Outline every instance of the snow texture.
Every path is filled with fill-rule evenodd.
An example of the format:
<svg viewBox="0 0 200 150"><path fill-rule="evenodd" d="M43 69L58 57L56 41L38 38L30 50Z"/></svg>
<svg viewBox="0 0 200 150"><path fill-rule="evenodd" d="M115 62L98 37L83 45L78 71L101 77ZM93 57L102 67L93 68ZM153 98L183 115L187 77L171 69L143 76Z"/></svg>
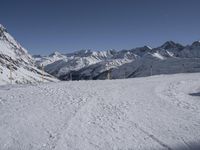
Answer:
<svg viewBox="0 0 200 150"><path fill-rule="evenodd" d="M200 142L200 86L200 73L194 73L190 74L162 75L157 76L129 79L124 80L72 81L66 82L48 83L29 86L28 85L0 86L0 149L3 150L90 150L98 149L102 150L121 149L127 150L132 149L142 150L163 149L178 149L187 150L197 148Z"/></svg>

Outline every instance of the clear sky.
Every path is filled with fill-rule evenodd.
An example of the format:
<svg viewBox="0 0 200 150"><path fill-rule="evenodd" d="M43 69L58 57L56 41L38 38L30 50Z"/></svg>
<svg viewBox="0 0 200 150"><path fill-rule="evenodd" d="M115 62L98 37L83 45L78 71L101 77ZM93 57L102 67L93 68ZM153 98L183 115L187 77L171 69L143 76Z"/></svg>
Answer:
<svg viewBox="0 0 200 150"><path fill-rule="evenodd" d="M59 51L65 53L82 49L94 49L98 50L113 49L129 49L140 46L147 45L154 47L161 45L164 42L170 40L184 44L189 44L194 41L200 39L200 0L0 0L0 23L4 25L8 30L24 47L28 49L31 54L48 54L54 51Z"/></svg>

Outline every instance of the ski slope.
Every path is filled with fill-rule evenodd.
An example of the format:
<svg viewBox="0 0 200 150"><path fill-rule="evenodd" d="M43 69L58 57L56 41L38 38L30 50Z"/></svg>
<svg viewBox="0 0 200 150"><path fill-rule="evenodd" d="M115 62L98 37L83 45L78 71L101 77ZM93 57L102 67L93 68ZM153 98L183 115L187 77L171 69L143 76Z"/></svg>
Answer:
<svg viewBox="0 0 200 150"><path fill-rule="evenodd" d="M200 138L200 73L194 73L190 74L163 75L121 80L89 81L75 81L39 84L30 86L26 85L0 86L0 150L94 150L98 149L102 150L121 149L127 150L130 149L138 150L163 149L188 149L199 148Z"/></svg>

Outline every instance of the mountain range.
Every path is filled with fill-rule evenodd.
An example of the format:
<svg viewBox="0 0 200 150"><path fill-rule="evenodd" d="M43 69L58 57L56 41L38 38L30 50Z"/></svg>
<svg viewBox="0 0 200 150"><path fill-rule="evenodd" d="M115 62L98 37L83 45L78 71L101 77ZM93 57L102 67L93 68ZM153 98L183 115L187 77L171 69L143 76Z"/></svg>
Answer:
<svg viewBox="0 0 200 150"><path fill-rule="evenodd" d="M122 50L118 51L114 50L101 51L83 50L78 51L71 53L66 54L62 54L58 52L53 53L48 56L39 56L41 55L34 56L35 62L37 66L45 65L45 71L61 80L86 80L107 79L109 73L112 79L130 78L148 76L152 75L165 74L183 73L190 72L200 72L200 41L196 41L190 45L184 46L178 43L171 41L167 41L162 45L158 47L154 48L147 46L140 47L128 50Z"/></svg>
<svg viewBox="0 0 200 150"><path fill-rule="evenodd" d="M55 52L47 56L35 55L31 56L26 49L21 46L8 32L6 28L0 25L0 84L17 83L33 83L66 80L90 80L105 79L109 78L116 79L140 77L162 74L169 74L193 72L200 72L200 41L196 41L189 45L184 46L178 43L169 40L159 47L153 48L146 46L126 50L126 49L118 51L113 49L104 51L86 50L82 50L64 54L57 52Z"/></svg>

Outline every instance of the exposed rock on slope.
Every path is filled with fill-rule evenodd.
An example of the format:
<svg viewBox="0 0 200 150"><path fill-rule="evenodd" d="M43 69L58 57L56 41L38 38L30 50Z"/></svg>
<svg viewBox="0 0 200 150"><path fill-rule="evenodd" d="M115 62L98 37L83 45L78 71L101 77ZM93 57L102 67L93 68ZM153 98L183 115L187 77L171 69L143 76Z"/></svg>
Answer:
<svg viewBox="0 0 200 150"><path fill-rule="evenodd" d="M192 45L184 46L181 45L172 41L166 41L161 47L153 48L146 46L129 50L125 50L117 51L113 50L103 51L99 51L83 50L69 54L65 54L55 53L48 56L36 58L36 63L45 65L45 70L49 73L63 80L67 80L71 79L75 80L88 79L106 79L109 71L111 72L111 76L115 79L122 78L126 78L146 76L160 74L167 74L187 72L200 72L200 42L198 41L194 42Z"/></svg>
<svg viewBox="0 0 200 150"><path fill-rule="evenodd" d="M34 65L34 61L25 48L24 48L12 37L2 25L0 25L0 84L6 84L10 83L11 76L13 80L12 82L15 83L28 83L41 82L42 80L42 71L38 69ZM44 77L43 81L47 82L48 81L57 81L57 79L46 73L44 73ZM11 68L11 73L10 71Z"/></svg>

